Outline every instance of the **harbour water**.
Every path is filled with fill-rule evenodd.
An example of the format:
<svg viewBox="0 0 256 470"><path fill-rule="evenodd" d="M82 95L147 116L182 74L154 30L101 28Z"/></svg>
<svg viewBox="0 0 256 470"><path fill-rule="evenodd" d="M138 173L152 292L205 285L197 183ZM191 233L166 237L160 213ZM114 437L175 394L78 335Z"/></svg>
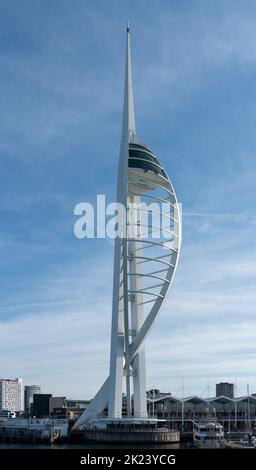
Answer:
<svg viewBox="0 0 256 470"><path fill-rule="evenodd" d="M52 449L53 451L57 449L59 450L70 449L132 449L141 449L142 446L134 444L130 445L110 444L112 445L102 444L75 444L71 443L61 444L48 444L50 445L42 444L35 444L9 443L0 443L0 453L2 449L42 449ZM143 450L144 449L172 449L189 448L189 443L173 443L171 444L155 445L149 445L143 444Z"/></svg>

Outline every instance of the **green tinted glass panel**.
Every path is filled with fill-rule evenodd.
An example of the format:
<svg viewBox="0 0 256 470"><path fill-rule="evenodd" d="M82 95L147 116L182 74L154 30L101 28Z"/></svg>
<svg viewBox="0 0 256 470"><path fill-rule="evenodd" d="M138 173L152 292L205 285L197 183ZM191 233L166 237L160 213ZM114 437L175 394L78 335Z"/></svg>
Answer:
<svg viewBox="0 0 256 470"><path fill-rule="evenodd" d="M167 178L165 171L161 168L160 164L155 156L147 149L140 145L130 144L129 147L129 160L128 164L130 168L140 168L146 171L151 171L157 174L159 174L166 178Z"/></svg>

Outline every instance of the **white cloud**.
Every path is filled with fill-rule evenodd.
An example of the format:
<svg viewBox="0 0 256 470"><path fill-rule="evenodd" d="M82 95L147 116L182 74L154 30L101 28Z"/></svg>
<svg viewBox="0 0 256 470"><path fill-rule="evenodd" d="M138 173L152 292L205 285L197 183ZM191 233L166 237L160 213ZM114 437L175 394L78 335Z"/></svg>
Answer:
<svg viewBox="0 0 256 470"><path fill-rule="evenodd" d="M71 309L68 314L56 313L54 310L44 315L38 316L29 315L12 321L1 322L0 355L5 358L1 365L1 376L22 376L26 383L40 383L43 389L55 394L63 394L89 397L95 392L101 378L104 379L108 365L109 343L105 340L110 330L110 319L106 307L98 300L95 309L73 313Z"/></svg>
<svg viewBox="0 0 256 470"><path fill-rule="evenodd" d="M150 369L151 385L161 383L161 388L174 392L180 388L183 378L186 382L186 394L200 394L208 380L214 385L218 381L229 380L233 383L238 376L241 384L240 388L245 391L246 383L250 383L252 394L256 389L255 365L256 355L255 349L256 331L256 321L244 322L242 314L238 323L230 321L228 325L223 325L222 321L216 322L214 326L210 326L202 322L193 326L188 321L178 329L170 327L168 339L166 332L169 328L165 328L165 333L160 333L149 339L147 347L148 359L148 369Z"/></svg>
<svg viewBox="0 0 256 470"><path fill-rule="evenodd" d="M256 39L254 15L249 16L247 10L239 11L230 11L228 15L209 16L208 11L197 12L189 10L181 16L176 14L169 8L161 11L155 19L154 27L157 32L151 45L154 58L154 64L150 63L145 64L140 75L147 76L147 81L138 79L139 87L138 96L154 98L165 95L165 100L171 97L173 103L177 100L177 87L173 88L173 83L183 88L197 88L208 73L208 67L215 69L223 66L229 62L236 62L241 64L245 67L256 62ZM142 26L142 36L152 38L151 29L151 23L145 22Z"/></svg>

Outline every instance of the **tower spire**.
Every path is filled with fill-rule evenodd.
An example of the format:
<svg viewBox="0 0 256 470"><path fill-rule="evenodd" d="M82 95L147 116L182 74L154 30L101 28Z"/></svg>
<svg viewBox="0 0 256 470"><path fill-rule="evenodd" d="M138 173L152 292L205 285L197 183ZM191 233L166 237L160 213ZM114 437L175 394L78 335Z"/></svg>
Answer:
<svg viewBox="0 0 256 470"><path fill-rule="evenodd" d="M145 340L158 314L172 282L177 265L180 243L180 220L178 204L174 190L167 174L156 157L149 148L136 140L136 134L131 65L130 30L128 22L126 32L126 58L122 129L117 184L117 203L122 205L117 206L117 232L115 236L111 339L109 376L81 416L75 424L73 429L90 430L92 425L101 428L103 421L107 427L111 423L111 430L120 432L120 422L122 422L123 398L123 382L126 381L126 417L130 417L130 421L124 421L130 436L134 428L134 422L139 425L138 431L145 431L151 442L152 434L146 431L145 422L147 418ZM161 230L157 230L152 221L143 224L143 206L149 202L147 198L159 205L159 200L163 200L168 206L171 231L166 226ZM166 238L162 231L168 232L171 236L167 247ZM156 420L148 419L149 424L156 426ZM108 418L102 418L106 407L108 411ZM131 390L133 394L133 410L131 406ZM164 264L164 269L160 269L159 263ZM164 432L161 442L165 440L166 434ZM159 213L161 219L164 214L162 210ZM131 422L131 415L136 420ZM145 248L151 250L144 253ZM155 275L164 271L163 275ZM148 263L145 267L143 263Z"/></svg>
<svg viewBox="0 0 256 470"><path fill-rule="evenodd" d="M124 97L123 116L123 133L125 134L128 132L129 137L136 134L135 118L134 103L133 90L132 77L131 56L130 35L130 31L129 20L127 23L126 35L127 33L126 44L126 56L125 79Z"/></svg>

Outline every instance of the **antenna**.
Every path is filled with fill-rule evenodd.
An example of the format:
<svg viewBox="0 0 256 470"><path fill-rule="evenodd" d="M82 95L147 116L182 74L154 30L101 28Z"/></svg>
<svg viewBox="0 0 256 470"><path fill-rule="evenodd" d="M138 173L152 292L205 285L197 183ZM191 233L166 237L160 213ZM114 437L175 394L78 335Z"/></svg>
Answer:
<svg viewBox="0 0 256 470"><path fill-rule="evenodd" d="M132 77L131 52L130 37L130 25L128 20L126 30L126 54L125 77L124 95L123 116L123 128L122 133L126 136L128 131L128 138L136 135L135 116L134 105L133 88Z"/></svg>
<svg viewBox="0 0 256 470"><path fill-rule="evenodd" d="M210 410L210 390L209 379L208 377L207 386L207 405Z"/></svg>
<svg viewBox="0 0 256 470"><path fill-rule="evenodd" d="M182 433L184 430L184 377L182 377Z"/></svg>
<svg viewBox="0 0 256 470"><path fill-rule="evenodd" d="M251 425L250 412L250 399L249 388L249 384L247 384L247 389L248 405L247 413L248 423L248 431L252 430L251 429Z"/></svg>

